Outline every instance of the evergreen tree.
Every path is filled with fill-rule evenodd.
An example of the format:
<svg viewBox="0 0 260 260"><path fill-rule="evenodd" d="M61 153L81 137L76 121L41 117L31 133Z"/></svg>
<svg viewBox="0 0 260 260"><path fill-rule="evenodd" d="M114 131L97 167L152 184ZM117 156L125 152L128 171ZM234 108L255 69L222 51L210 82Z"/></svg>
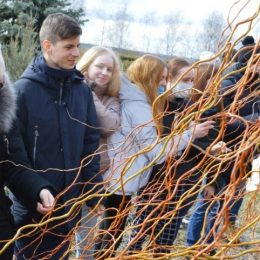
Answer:
<svg viewBox="0 0 260 260"><path fill-rule="evenodd" d="M58 12L62 12L69 15L73 17L81 24L87 21L84 17L85 16L83 8L76 9L71 7L71 2L68 0L32 0L28 1L10 0L0 0L0 42L5 43L5 44L9 43L12 37L17 35L22 27L24 27L33 16L34 20L34 24L35 32L38 33L40 29L42 23L45 18L48 14Z"/></svg>
<svg viewBox="0 0 260 260"><path fill-rule="evenodd" d="M33 59L38 46L37 39L37 35L34 30L33 23L33 19L30 19L24 27L21 27L18 34L10 39L9 45L3 45L3 53L6 67L10 77L12 81L16 81L21 75L28 65Z"/></svg>

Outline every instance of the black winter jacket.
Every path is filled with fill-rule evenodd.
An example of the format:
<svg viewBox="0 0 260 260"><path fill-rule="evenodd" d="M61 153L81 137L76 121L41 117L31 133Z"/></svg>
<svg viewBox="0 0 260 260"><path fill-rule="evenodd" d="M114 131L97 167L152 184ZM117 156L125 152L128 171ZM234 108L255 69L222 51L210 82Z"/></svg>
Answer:
<svg viewBox="0 0 260 260"><path fill-rule="evenodd" d="M50 183L36 173L26 168L30 166L29 162L18 127L15 127L15 95L6 74L5 79L5 83L4 87L0 89L0 227L13 226L13 218L10 211L11 202L5 193L4 186L7 186L17 197L22 198L30 205L35 209L39 200L39 192L44 188L49 188L54 194L55 190ZM1 233L1 237L5 236Z"/></svg>
<svg viewBox="0 0 260 260"><path fill-rule="evenodd" d="M99 170L99 156L93 156L99 145L100 135L98 129L96 112L91 91L85 84L83 75L75 69L71 70L59 70L48 67L41 55L28 67L21 77L15 84L18 95L18 109L17 113L21 131L27 152L34 169L39 170L44 170L40 174L54 185L59 193L68 188L64 194L58 202L62 204L81 195L82 192L88 195L95 195L101 188L102 177L98 174ZM19 212L23 203L14 198L14 210ZM68 203L59 214L67 212L72 205ZM95 205L98 198L93 198L88 200L89 205ZM15 220L18 225L26 221L23 218ZM68 223L68 229L75 225L74 221Z"/></svg>
<svg viewBox="0 0 260 260"><path fill-rule="evenodd" d="M244 89L242 93L240 95L238 101L240 103L239 106L238 115L245 118L246 120L253 121L255 120L259 117L260 113L260 100L259 96L253 95L251 94L253 93L260 89L260 85L259 80L256 75L256 77L251 80ZM233 102L234 102L235 96L237 92L237 88L232 92L230 92L230 89L235 86L242 77L244 75L240 76L236 76L238 75L236 74L225 79L222 83L221 92L224 96L223 100L225 108L228 109Z"/></svg>
<svg viewBox="0 0 260 260"><path fill-rule="evenodd" d="M171 173L174 180L177 180L185 174L188 175L184 178L184 182L189 183L197 183L201 175L200 170L201 166L198 167L199 161L206 155L200 150L206 150L209 146L216 138L218 134L218 127L211 129L207 137L196 139L192 142L188 149L188 151L185 155L181 155L174 160L176 166L172 168ZM180 113L189 106L188 101L184 99L180 98L176 98L172 101L169 100L167 110L163 119L163 125L164 127L163 134L166 135L170 134L174 121L176 114ZM151 179L156 178L158 172L163 172L166 168L165 162L164 164L154 166ZM209 117L213 115L218 112L218 109L215 107L205 112L204 117ZM161 178L164 178L165 174L162 174ZM176 164L176 159L178 161Z"/></svg>

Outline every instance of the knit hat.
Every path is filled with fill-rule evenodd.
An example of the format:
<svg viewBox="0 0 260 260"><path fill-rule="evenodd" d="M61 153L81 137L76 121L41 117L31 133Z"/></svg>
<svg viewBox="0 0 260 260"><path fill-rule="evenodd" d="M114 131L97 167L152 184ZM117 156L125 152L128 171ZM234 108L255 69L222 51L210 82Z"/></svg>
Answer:
<svg viewBox="0 0 260 260"><path fill-rule="evenodd" d="M248 45L255 44L255 40L254 40L253 36L247 36L242 40L242 44L245 46Z"/></svg>
<svg viewBox="0 0 260 260"><path fill-rule="evenodd" d="M256 48L256 51L255 49L255 45L247 45L249 46L245 46L239 50L238 59L237 59L239 64L240 63L243 66L245 66L251 57L253 53L258 54L260 53L260 48Z"/></svg>

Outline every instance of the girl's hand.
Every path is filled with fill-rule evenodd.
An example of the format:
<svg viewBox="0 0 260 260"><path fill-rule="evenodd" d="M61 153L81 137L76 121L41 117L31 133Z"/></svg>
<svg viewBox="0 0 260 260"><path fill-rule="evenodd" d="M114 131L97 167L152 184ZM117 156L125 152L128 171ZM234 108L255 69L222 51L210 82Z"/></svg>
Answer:
<svg viewBox="0 0 260 260"><path fill-rule="evenodd" d="M93 208L92 209L97 216L101 216L105 211L105 207L101 204Z"/></svg>
<svg viewBox="0 0 260 260"><path fill-rule="evenodd" d="M88 78L86 74L84 74L84 78L86 83L90 88L93 92L94 90L97 85L96 83Z"/></svg>
<svg viewBox="0 0 260 260"><path fill-rule="evenodd" d="M49 190L44 188L44 189L41 190L39 195L41 202L38 202L37 205L37 211L42 214L46 214L47 213L53 209L54 203L55 200L53 196Z"/></svg>
<svg viewBox="0 0 260 260"><path fill-rule="evenodd" d="M207 186L204 188L204 198L206 199L210 199L214 197L215 189L215 187L211 185Z"/></svg>
<svg viewBox="0 0 260 260"><path fill-rule="evenodd" d="M221 141L220 141L212 147L210 151L211 156L212 155L216 155L214 156L218 155L232 151L231 150L231 149L227 147L225 142Z"/></svg>
<svg viewBox="0 0 260 260"><path fill-rule="evenodd" d="M208 135L210 129L214 128L215 121L214 123L214 121L206 121L206 122L198 124L194 126L193 124L192 127L194 127L193 133L193 137L195 137L192 139L201 138L205 136Z"/></svg>

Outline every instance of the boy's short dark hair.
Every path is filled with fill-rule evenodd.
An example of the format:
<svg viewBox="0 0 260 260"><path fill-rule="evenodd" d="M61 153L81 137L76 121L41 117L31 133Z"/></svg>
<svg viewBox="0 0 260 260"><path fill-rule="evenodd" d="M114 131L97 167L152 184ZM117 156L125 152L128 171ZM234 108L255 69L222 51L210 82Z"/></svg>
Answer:
<svg viewBox="0 0 260 260"><path fill-rule="evenodd" d="M40 41L42 44L42 41L47 40L51 41L54 45L57 41L67 39L72 37L76 37L82 34L82 30L79 24L71 17L65 14L61 13L54 13L49 15L48 15L43 22L39 34Z"/></svg>

